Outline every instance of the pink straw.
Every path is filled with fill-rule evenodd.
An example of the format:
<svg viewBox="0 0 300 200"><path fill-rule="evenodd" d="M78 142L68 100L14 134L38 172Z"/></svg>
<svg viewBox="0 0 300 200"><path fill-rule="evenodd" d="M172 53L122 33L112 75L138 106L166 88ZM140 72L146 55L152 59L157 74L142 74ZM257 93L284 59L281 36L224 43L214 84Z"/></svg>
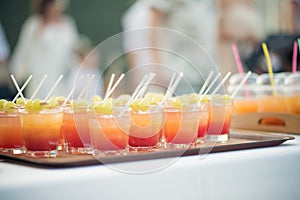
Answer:
<svg viewBox="0 0 300 200"><path fill-rule="evenodd" d="M293 56L292 69L292 73L296 73L297 69L297 59L298 49L298 45L296 41L294 41Z"/></svg>
<svg viewBox="0 0 300 200"><path fill-rule="evenodd" d="M244 72L242 65L242 64L238 50L236 45L233 43L232 46L232 48L234 56L237 66L238 70L240 74L243 74Z"/></svg>
<svg viewBox="0 0 300 200"><path fill-rule="evenodd" d="M234 56L237 66L239 72L242 77L243 79L244 77L244 71L242 65L242 64L238 50L236 44L233 43L232 46L232 48ZM249 97L249 93L248 90L245 90L245 93L246 97Z"/></svg>

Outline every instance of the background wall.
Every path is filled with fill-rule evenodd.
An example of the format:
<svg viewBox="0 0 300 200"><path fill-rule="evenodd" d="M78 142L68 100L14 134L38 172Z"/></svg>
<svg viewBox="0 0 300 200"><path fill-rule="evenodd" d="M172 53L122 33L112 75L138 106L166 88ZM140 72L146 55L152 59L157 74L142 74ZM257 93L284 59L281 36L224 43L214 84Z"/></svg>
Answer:
<svg viewBox="0 0 300 200"><path fill-rule="evenodd" d="M102 41L113 35L122 31L120 21L120 17L124 12L135 0L70 0L68 11L74 18L77 24L80 33L84 33L85 34L92 39L93 43L97 44ZM15 45L22 25L24 21L29 15L31 11L31 0L0 0L0 20L5 30L7 37L12 49Z"/></svg>

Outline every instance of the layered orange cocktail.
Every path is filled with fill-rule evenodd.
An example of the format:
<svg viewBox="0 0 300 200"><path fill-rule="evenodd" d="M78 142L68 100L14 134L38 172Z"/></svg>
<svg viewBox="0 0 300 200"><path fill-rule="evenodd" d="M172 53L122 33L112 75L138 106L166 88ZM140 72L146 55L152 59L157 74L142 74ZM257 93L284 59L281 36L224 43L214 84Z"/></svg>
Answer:
<svg viewBox="0 0 300 200"><path fill-rule="evenodd" d="M63 111L59 108L43 108L43 107L38 100L32 101L27 101L25 109L20 109L20 114L22 130L26 149L27 151L27 155L35 157L57 157L57 149L60 141L60 137L61 127L63 120Z"/></svg>
<svg viewBox="0 0 300 200"><path fill-rule="evenodd" d="M112 99L108 99L108 100L104 102L100 102L96 103L95 107L89 113L89 124L92 142L94 149L94 155L98 156L105 155L121 155L126 153L126 149L128 144L128 134L130 123L127 108L119 107L115 106L113 109L113 104ZM124 113L123 109L126 109Z"/></svg>
<svg viewBox="0 0 300 200"><path fill-rule="evenodd" d="M69 108L70 109L65 109L63 117L63 132L64 136L65 148L67 153L76 154L88 154L92 153L92 148L88 123L88 119L87 106L79 108L81 107L75 109Z"/></svg>
<svg viewBox="0 0 300 200"><path fill-rule="evenodd" d="M230 126L232 114L232 101L230 97L226 95L224 96L219 95L215 95L214 97L213 95L210 105L209 112L209 123L207 132L206 137L208 140L220 142L224 142L228 141L229 137L230 130Z"/></svg>
<svg viewBox="0 0 300 200"><path fill-rule="evenodd" d="M140 99L135 101L131 104L130 121L129 137L128 141L129 149L133 151L151 151L157 149L161 138L161 132L164 118L163 107L159 105L151 105L151 102L146 99Z"/></svg>

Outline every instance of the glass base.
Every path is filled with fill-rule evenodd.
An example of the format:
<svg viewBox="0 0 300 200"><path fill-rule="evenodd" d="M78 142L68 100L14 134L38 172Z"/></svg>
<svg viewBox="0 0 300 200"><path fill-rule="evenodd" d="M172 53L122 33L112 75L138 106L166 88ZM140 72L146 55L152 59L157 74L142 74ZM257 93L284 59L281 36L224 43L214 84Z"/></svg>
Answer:
<svg viewBox="0 0 300 200"><path fill-rule="evenodd" d="M13 154L16 155L25 153L25 149L21 148L0 148L0 152Z"/></svg>
<svg viewBox="0 0 300 200"><path fill-rule="evenodd" d="M206 138L204 137L201 137L197 138L196 144L197 142L197 144L201 144L205 143Z"/></svg>
<svg viewBox="0 0 300 200"><path fill-rule="evenodd" d="M146 152L144 153L149 152L153 152L158 150L159 149L159 145L158 144L155 146L149 146L139 147L135 147L129 146L128 149L130 152L141 153Z"/></svg>
<svg viewBox="0 0 300 200"><path fill-rule="evenodd" d="M210 141L223 142L227 142L229 139L229 134L223 134L219 135L206 135L206 140Z"/></svg>
<svg viewBox="0 0 300 200"><path fill-rule="evenodd" d="M181 144L167 143L167 148L170 149L174 150L183 149L187 149L195 147L195 143L189 143Z"/></svg>
<svg viewBox="0 0 300 200"><path fill-rule="evenodd" d="M57 154L57 150L45 151L32 151L28 150L27 149L26 156L35 157L41 157L39 158L44 157L49 158L53 157L57 157L58 153Z"/></svg>
<svg viewBox="0 0 300 200"><path fill-rule="evenodd" d="M93 154L93 148L91 147L70 147L66 146L65 149L66 149L66 153L71 154Z"/></svg>
<svg viewBox="0 0 300 200"><path fill-rule="evenodd" d="M127 153L126 149L118 150L99 150L95 149L93 152L93 156L98 157L113 156L120 156L127 155Z"/></svg>

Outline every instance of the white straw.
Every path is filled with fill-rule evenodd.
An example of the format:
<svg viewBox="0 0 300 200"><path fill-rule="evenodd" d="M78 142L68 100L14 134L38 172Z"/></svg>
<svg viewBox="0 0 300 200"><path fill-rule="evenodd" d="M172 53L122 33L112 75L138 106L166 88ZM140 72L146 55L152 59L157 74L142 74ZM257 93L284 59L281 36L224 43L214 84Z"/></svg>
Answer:
<svg viewBox="0 0 300 200"><path fill-rule="evenodd" d="M180 72L177 78L174 82L170 88L166 93L163 99L160 104L161 105L163 105L168 98L173 94L175 90L183 76L183 74L184 73Z"/></svg>
<svg viewBox="0 0 300 200"><path fill-rule="evenodd" d="M149 85L153 79L156 75L155 73L150 73L150 74L145 82L145 83L141 89L140 90L138 94L137 94L135 99L139 98L143 98L144 95Z"/></svg>
<svg viewBox="0 0 300 200"><path fill-rule="evenodd" d="M143 85L144 83L147 79L149 75L147 73L140 82L134 91L131 97L127 102L124 108L125 109L122 109L119 115L119 117L122 117L124 115L130 104L135 98L140 90L140 89Z"/></svg>
<svg viewBox="0 0 300 200"><path fill-rule="evenodd" d="M64 75L60 75L59 77L50 90L47 95L44 99L45 103L49 98L50 96L53 92L61 80L62 80L63 76Z"/></svg>
<svg viewBox="0 0 300 200"><path fill-rule="evenodd" d="M33 100L36 95L45 81L48 75L46 73L44 76L37 87L36 88L31 96L30 100Z"/></svg>
<svg viewBox="0 0 300 200"><path fill-rule="evenodd" d="M130 102L131 102L135 99L136 99L137 96L142 86L144 85L145 81L147 81L149 75L147 73L140 82L134 91L130 99L127 103L129 106Z"/></svg>
<svg viewBox="0 0 300 200"><path fill-rule="evenodd" d="M24 102L26 101L22 93L22 92L19 87L17 81L16 83L16 78L15 80L14 75L11 75L11 78L17 90Z"/></svg>
<svg viewBox="0 0 300 200"><path fill-rule="evenodd" d="M202 95L205 90L205 88L206 88L214 73L215 72L211 71L210 72L208 76L203 85L198 94L201 95Z"/></svg>
<svg viewBox="0 0 300 200"><path fill-rule="evenodd" d="M80 99L84 94L87 90L90 83L94 78L95 76L95 74L92 74L90 77L88 74L88 80L86 85L77 98L78 99Z"/></svg>
<svg viewBox="0 0 300 200"><path fill-rule="evenodd" d="M203 95L200 96L199 103L201 103L201 102L204 97L210 90L213 86L217 80L221 75L221 73L218 73L214 80L213 80L206 90Z"/></svg>
<svg viewBox="0 0 300 200"><path fill-rule="evenodd" d="M239 90L244 84L250 76L252 73L253 72L249 71L238 86L234 91L231 96L231 99L233 99Z"/></svg>
<svg viewBox="0 0 300 200"><path fill-rule="evenodd" d="M67 96L64 102L63 102L62 106L65 106L66 104L69 100L73 94L76 88L76 82L75 84ZM83 77L83 75L81 75L77 80L77 82L80 82Z"/></svg>
<svg viewBox="0 0 300 200"><path fill-rule="evenodd" d="M108 94L111 89L113 83L114 77L115 79L115 75L114 72L111 76L107 89L105 94L104 99L106 99Z"/></svg>
<svg viewBox="0 0 300 200"><path fill-rule="evenodd" d="M103 101L105 102L113 92L119 84L124 77L126 75L122 73L118 79L112 87L105 98L104 99Z"/></svg>
<svg viewBox="0 0 300 200"><path fill-rule="evenodd" d="M170 90L171 87L175 79L176 75L176 73L173 73L173 74L169 82L169 84L167 90L167 91Z"/></svg>
<svg viewBox="0 0 300 200"><path fill-rule="evenodd" d="M212 93L211 95L213 96L220 88L225 82L229 77L231 74L231 72L228 72L226 75L215 89Z"/></svg>
<svg viewBox="0 0 300 200"><path fill-rule="evenodd" d="M23 91L32 78L32 75L30 75L25 82L21 89L20 90L22 95L22 93ZM13 102L15 102L19 96L20 94L19 92L18 92L12 101Z"/></svg>

